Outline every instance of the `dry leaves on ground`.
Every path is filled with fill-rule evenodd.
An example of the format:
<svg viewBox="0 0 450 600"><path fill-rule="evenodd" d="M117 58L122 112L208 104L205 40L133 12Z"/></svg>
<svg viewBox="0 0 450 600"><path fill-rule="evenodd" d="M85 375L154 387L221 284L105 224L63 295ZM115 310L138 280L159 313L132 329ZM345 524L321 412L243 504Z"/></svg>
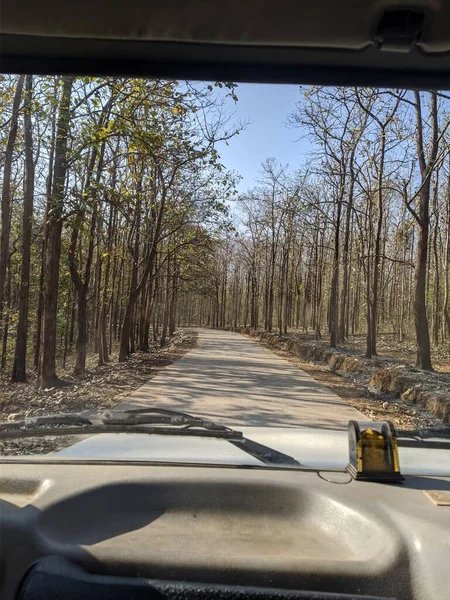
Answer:
<svg viewBox="0 0 450 600"><path fill-rule="evenodd" d="M427 410L414 403L400 399L388 398L386 394L375 394L370 392L365 385L332 371L324 365L299 359L286 350L280 350L259 340L264 345L272 351L308 373L315 379L330 388L340 397L345 400L352 406L367 416L370 420L379 421L390 420L397 429L444 428L449 427L442 420Z"/></svg>
<svg viewBox="0 0 450 600"><path fill-rule="evenodd" d="M81 376L67 376L62 382L62 386L44 390L38 390L34 382L15 384L5 381L1 381L0 404L0 421L10 421L36 415L64 412L78 412L89 409L100 409L113 407L123 400L128 394L147 382L162 369L184 355L196 345L198 334L191 330L179 330L165 347L153 346L149 352L136 352L126 361L122 363L113 362L93 368ZM45 437L47 438L29 438L3 441L0 445L0 453L11 455L51 452L70 443L70 438Z"/></svg>

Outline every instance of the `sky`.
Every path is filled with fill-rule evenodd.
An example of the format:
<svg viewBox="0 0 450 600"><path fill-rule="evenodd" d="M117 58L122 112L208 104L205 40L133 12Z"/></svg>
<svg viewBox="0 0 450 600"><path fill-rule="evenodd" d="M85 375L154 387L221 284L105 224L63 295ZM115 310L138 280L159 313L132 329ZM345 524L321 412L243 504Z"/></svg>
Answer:
<svg viewBox="0 0 450 600"><path fill-rule="evenodd" d="M307 152L307 141L297 141L299 132L285 125L288 115L293 111L301 93L298 85L240 84L236 91L239 100L235 107L235 120L252 121L239 135L231 139L228 146L224 144L219 148L219 153L226 168L237 172L241 175L242 179L238 185L238 191L242 193L257 184L261 163L265 158L272 157L276 158L283 164L288 164L293 169L297 168Z"/></svg>

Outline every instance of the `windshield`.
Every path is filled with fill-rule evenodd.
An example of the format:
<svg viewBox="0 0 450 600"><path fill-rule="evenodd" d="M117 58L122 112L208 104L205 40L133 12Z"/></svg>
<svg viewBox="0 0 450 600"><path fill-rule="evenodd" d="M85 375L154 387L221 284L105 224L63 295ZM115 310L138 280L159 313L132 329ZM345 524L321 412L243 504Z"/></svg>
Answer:
<svg viewBox="0 0 450 600"><path fill-rule="evenodd" d="M2 196L0 275L0 421L11 422L35 416L96 411L96 436L89 432L90 418L51 423L53 427L77 424L87 428L83 435L71 430L1 440L3 455L66 453L76 456L152 459L235 462L274 458L304 465L301 444L320 453L320 461L348 454L346 433L348 421L391 421L399 431L448 430L450 413L450 92L438 91L174 81L111 77L4 75L0 82ZM159 426L191 432L176 445L154 430ZM118 413L141 409L139 441L132 442L137 422ZM116 428L109 439L102 435L112 409ZM154 410L183 412L185 421L168 416L155 418ZM239 458L251 439L253 456ZM229 443L230 433L243 439ZM19 423L17 432L33 425Z"/></svg>

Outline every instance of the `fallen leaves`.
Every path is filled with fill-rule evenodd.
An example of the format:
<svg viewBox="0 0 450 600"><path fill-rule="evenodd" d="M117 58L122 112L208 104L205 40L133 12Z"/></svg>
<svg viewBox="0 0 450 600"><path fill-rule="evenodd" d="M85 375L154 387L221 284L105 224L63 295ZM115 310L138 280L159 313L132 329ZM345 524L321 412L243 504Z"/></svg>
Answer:
<svg viewBox="0 0 450 600"><path fill-rule="evenodd" d="M68 374L64 376L64 386L38 390L34 381L19 384L6 381L0 381L0 421L13 421L31 416L60 412L79 412L83 410L109 408L116 405L130 393L147 382L162 369L182 356L196 345L198 334L191 330L179 330L170 340L168 345L162 348L155 344L148 352L137 352L131 356L129 360L121 363L113 362L103 366L92 367L85 374L78 376ZM46 453L67 445L67 435L66 438L57 437L53 441L49 438L30 438L4 441L0 445L0 453L9 455Z"/></svg>
<svg viewBox="0 0 450 600"><path fill-rule="evenodd" d="M333 370L323 363L318 361L300 358L287 350L286 342L282 339L283 349L273 343L258 338L259 342L269 348L278 355L307 372L318 381L330 388L339 396L372 420L377 421L390 420L398 429L444 428L448 428L448 424L443 423L441 419L430 411L409 399L409 395L405 394L397 399L393 394L381 392L370 383L373 374L368 361L367 367L362 370L348 372ZM324 344L301 334L287 334L288 339L294 338L319 345ZM447 376L440 375L441 383L443 390L447 384ZM392 367L404 369L406 365L392 362ZM419 375L425 379L430 379L430 374L424 373ZM387 356L382 360L388 362ZM358 354L355 359L362 356ZM356 352L355 347L352 352Z"/></svg>

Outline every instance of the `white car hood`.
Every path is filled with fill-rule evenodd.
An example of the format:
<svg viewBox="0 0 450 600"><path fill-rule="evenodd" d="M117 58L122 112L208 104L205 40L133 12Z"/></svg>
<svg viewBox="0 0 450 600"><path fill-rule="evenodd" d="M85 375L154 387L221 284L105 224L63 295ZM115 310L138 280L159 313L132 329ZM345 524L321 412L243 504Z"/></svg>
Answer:
<svg viewBox="0 0 450 600"><path fill-rule="evenodd" d="M154 434L108 433L89 437L52 455L58 458L93 460L146 461L169 463L191 463L243 466L262 466L264 463L225 440L205 437L158 435ZM330 430L314 428L266 428L246 427L240 429L245 437L295 458L304 467L314 469L345 469L349 459L348 448L348 435L346 430ZM410 448L399 448L401 471L405 474L450 476L450 449Z"/></svg>

